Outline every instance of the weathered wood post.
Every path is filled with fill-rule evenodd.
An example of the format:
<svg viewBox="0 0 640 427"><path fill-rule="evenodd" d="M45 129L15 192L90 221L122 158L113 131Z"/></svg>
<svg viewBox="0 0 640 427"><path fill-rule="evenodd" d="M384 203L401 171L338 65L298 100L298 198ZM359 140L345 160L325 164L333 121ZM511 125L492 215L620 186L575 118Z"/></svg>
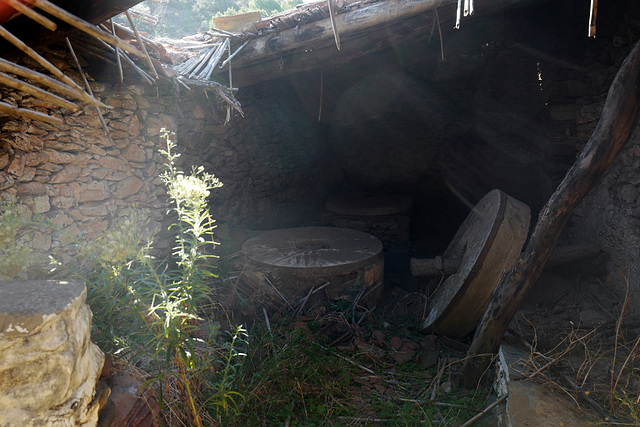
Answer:
<svg viewBox="0 0 640 427"><path fill-rule="evenodd" d="M528 244L516 264L499 285L481 320L468 353L468 358L463 368L462 384L470 389L476 385L498 348L502 337L528 291L538 279L557 242L563 228L577 205L593 186L604 174L630 138L640 119L640 41L634 47L621 66L609 90L602 115L594 132L578 158L539 214L539 218Z"/></svg>

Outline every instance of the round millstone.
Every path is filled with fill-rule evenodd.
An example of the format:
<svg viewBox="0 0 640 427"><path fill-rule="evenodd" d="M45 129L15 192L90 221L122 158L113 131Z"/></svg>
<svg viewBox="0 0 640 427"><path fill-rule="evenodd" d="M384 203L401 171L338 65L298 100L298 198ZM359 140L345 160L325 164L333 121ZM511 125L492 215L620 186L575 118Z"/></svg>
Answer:
<svg viewBox="0 0 640 427"><path fill-rule="evenodd" d="M382 243L375 237L369 234L353 230L330 227L304 227L268 231L245 242L242 247L245 258L245 276L256 286L266 293L274 287L289 300L293 301L294 297L307 294L313 288L329 283L325 288L326 294L332 300L352 300L358 294L367 295L366 302L372 302L378 299L382 290L383 270L384 264Z"/></svg>

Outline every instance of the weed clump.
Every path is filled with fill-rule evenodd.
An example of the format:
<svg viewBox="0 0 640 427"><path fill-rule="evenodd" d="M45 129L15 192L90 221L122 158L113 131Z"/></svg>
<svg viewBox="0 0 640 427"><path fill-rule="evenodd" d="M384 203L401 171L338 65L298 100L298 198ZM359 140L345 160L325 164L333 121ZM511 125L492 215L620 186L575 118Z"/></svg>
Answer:
<svg viewBox="0 0 640 427"><path fill-rule="evenodd" d="M77 271L88 282L88 301L94 313L95 338L105 351L111 352L149 372L146 384L155 386L161 408L189 425L212 425L237 407L236 400L242 398L235 389L235 376L244 353L239 350L246 340L246 331L240 325L229 332L229 340L220 339L216 324L204 308L213 306L215 297L215 266L211 261L216 243L213 238L215 222L209 211L206 200L212 190L222 185L215 176L195 167L189 175L177 169L174 163L179 156L172 151L175 147L168 132L163 131L162 137L166 140L166 149L159 152L166 157L165 169L161 176L171 203L171 209L178 219L169 227L176 235L171 259L160 262L151 256L152 241L145 238L148 222L133 211L81 252L92 260L90 267ZM209 333L200 333L207 328Z"/></svg>

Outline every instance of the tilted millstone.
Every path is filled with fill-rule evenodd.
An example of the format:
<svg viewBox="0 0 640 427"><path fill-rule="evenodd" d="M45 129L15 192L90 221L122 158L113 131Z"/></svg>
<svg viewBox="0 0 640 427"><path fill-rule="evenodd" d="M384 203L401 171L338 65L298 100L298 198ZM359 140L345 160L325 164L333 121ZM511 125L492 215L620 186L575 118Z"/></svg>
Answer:
<svg viewBox="0 0 640 427"><path fill-rule="evenodd" d="M78 281L0 281L0 426L48 425L65 426L82 426L97 425L99 406L93 402L95 386L104 362L104 354L90 340L92 314L86 303L86 286Z"/></svg>
<svg viewBox="0 0 640 427"><path fill-rule="evenodd" d="M475 329L500 280L516 262L526 239L530 223L530 210L527 205L509 196L500 190L494 189L483 197L473 209L460 227L443 255L444 259L461 259L460 265L455 273L446 278L438 287L432 296L429 305L429 313L423 321L422 327L427 330L431 329L437 333L459 338L465 337Z"/></svg>

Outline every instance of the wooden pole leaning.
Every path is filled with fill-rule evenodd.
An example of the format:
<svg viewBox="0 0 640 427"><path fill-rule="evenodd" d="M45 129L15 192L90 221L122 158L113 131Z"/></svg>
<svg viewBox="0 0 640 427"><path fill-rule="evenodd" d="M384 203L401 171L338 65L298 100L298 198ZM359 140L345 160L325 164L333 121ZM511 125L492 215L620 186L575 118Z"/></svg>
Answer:
<svg viewBox="0 0 640 427"><path fill-rule="evenodd" d="M477 329L462 371L462 384L469 388L475 387L498 349L502 338L511 321L527 293L539 277L555 247L561 232L576 206L604 174L630 138L640 118L640 42L638 42L622 64L609 90L602 115L594 132L580 155L540 213L539 218L527 246L516 264L501 282L489 304Z"/></svg>

